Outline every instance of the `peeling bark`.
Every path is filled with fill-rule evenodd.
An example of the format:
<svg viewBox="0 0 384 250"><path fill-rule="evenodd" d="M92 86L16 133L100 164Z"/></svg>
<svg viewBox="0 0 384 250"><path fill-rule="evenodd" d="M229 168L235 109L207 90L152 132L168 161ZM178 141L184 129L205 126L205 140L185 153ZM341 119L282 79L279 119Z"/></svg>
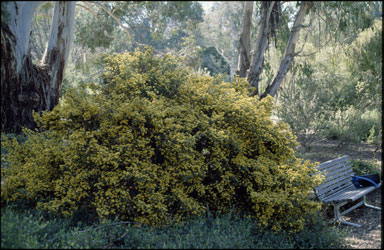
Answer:
<svg viewBox="0 0 384 250"><path fill-rule="evenodd" d="M250 53L250 34L251 22L253 10L253 1L246 1L245 3L243 20L242 21L242 25L240 37L239 42L239 52L238 69L238 73L240 77L246 77L247 70L249 69L251 60Z"/></svg>
<svg viewBox="0 0 384 250"><path fill-rule="evenodd" d="M6 19L2 15L1 38L1 130L7 132L20 132L22 127L26 127L32 129L36 127L32 115L32 111L40 112L44 110L52 110L58 101L65 64L68 58L70 46L72 39L75 2L56 2L53 24L57 18L56 26L52 24L50 38L43 62L43 64L36 65L32 63L30 47L30 30L33 12L44 2L8 2L3 5L5 7Z"/></svg>
<svg viewBox="0 0 384 250"><path fill-rule="evenodd" d="M75 2L67 2L63 1L61 2L56 2L53 16L48 45L44 53L42 60L42 64L48 66L51 76L50 82L44 86L45 93L44 97L46 100L46 109L51 110L57 105L61 89L65 66L68 59L69 54L73 38L75 8Z"/></svg>
<svg viewBox="0 0 384 250"><path fill-rule="evenodd" d="M262 2L260 23L255 45L251 63L250 68L247 75L247 79L249 83L250 89L253 88L255 89L251 92L251 96L258 95L259 81L260 76L262 71L262 68L264 60L264 54L268 44L268 40L271 32L270 17L276 1L266 2Z"/></svg>
<svg viewBox="0 0 384 250"><path fill-rule="evenodd" d="M285 76L286 75L295 55L295 47L297 40L299 36L299 32L302 27L302 25L305 16L308 10L312 5L312 3L303 1L301 4L299 11L296 16L294 24L291 30L290 36L286 47L277 74L274 79L271 85L269 85L265 91L259 98L265 98L268 94L275 97L277 90L283 81Z"/></svg>

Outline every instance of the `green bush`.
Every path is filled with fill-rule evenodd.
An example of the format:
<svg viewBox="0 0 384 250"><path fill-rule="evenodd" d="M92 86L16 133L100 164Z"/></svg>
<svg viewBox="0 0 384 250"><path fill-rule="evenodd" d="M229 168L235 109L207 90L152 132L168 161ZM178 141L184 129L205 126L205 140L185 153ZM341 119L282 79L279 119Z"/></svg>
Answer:
<svg viewBox="0 0 384 250"><path fill-rule="evenodd" d="M5 139L4 145L9 151L10 168L4 170L5 183L1 188L2 201L30 200L40 209L47 209L66 216L84 215L105 220L117 217L123 220L130 220L154 226L160 226L179 221L183 218L200 216L206 213L208 207L212 213L225 213L231 209L257 218L262 227L270 226L276 231L282 228L301 230L304 223L304 216L319 208L319 203L308 198L309 192L320 180L320 176L314 176L315 165L295 157L293 148L298 144L285 123L279 122L275 124L270 118L272 110L272 97L259 100L248 96L246 80L236 79L231 83L226 83L214 78L191 73L184 69L171 56L155 57L150 50L128 54L119 54L105 57L105 70L102 86L90 85L68 90L61 103L53 111L34 116L41 132L24 130L29 139L23 144Z"/></svg>
<svg viewBox="0 0 384 250"><path fill-rule="evenodd" d="M320 133L328 139L337 139L346 141L355 142L366 141L372 143L376 142L380 139L379 130L374 128L381 128L380 121L381 120L377 111L370 111L363 113L359 110L357 110L352 106L344 111L340 111L336 112L333 118L327 121L327 128Z"/></svg>
<svg viewBox="0 0 384 250"><path fill-rule="evenodd" d="M355 175L377 174L381 177L381 171L380 171L378 166L377 165L367 161L357 160L351 160L352 168Z"/></svg>
<svg viewBox="0 0 384 250"><path fill-rule="evenodd" d="M375 144L379 147L382 139L381 131L382 97L382 58L380 57L382 49L382 21L378 20L370 28L360 32L355 41L347 46L328 46L324 47L310 59L305 57L296 61L291 70L291 80L287 80L284 87L278 97L281 107L278 111L278 116L290 125L293 131L298 135L314 135L329 139L336 139L345 141L356 142L364 141Z"/></svg>

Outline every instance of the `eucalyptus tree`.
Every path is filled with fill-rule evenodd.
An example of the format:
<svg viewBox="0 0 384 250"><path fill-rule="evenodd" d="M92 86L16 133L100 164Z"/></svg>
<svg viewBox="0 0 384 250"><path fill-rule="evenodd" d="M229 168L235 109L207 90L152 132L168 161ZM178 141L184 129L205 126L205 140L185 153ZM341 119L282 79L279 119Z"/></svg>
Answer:
<svg viewBox="0 0 384 250"><path fill-rule="evenodd" d="M61 91L65 68L71 48L75 27L79 23L75 23L75 8L77 4L90 12L95 19L79 28L77 34L79 41L77 42L93 49L99 46L108 47L114 37L110 33L118 27L124 31L135 46L140 46L144 44L150 45L163 33L166 38L163 47L159 46L158 50L164 47L172 40L176 43L183 34L180 30L181 21L192 23L201 17L202 10L200 4L193 2L99 2L93 1L77 3L75 0L70 2L62 1L55 2L47 43L44 49L44 53L40 53L35 48L42 48L42 44L35 44L31 46L31 27L34 14L38 8L47 2L39 1L24 2L20 1L1 2L1 127L2 131L20 131L23 126L30 128L35 127L31 111L41 112L45 110L52 110L58 103ZM178 27L180 32L173 36ZM39 58L32 60L32 54ZM187 28L184 23L181 28Z"/></svg>
<svg viewBox="0 0 384 250"><path fill-rule="evenodd" d="M244 14L242 22L242 26L240 34L239 43L238 73L240 77L245 77L246 73L250 66L251 58L250 52L251 48L250 39L250 32L252 21L253 5L253 1L248 1L246 2L245 3L244 10Z"/></svg>
<svg viewBox="0 0 384 250"><path fill-rule="evenodd" d="M257 29L257 34L253 49L252 59L246 76L250 86L251 95L258 95L261 99L268 95L275 96L287 73L291 67L294 57L299 56L302 51L308 37L309 33L313 33L314 29L310 27L315 23L319 25L316 31L318 36L318 43L314 45L318 48L332 40L344 43L351 43L356 37L360 28L365 29L371 26L373 22L374 16L373 12L377 13L383 8L380 2L359 2L337 1L308 2L306 1L296 2L296 15L290 17L283 14L282 5L292 5L292 3L283 3L279 1L261 2L260 13L260 19ZM275 43L283 52L279 67L274 77L273 81L269 82L266 90L262 93L259 92L260 77L265 66L264 54L268 47L272 36L275 36ZM239 39L241 44L244 44L244 39L251 28L249 10L244 12L241 34ZM242 46L242 50L238 68L240 76L244 77L246 69L244 68L246 55L250 53L250 47ZM297 52L295 49L299 36L300 30L304 28L308 28L305 33L305 38L302 46ZM279 34L278 38L286 37L283 39L276 40L276 33L285 33L284 37ZM287 28L289 23L293 23L292 28ZM312 35L312 40L316 38Z"/></svg>
<svg viewBox="0 0 384 250"><path fill-rule="evenodd" d="M258 95L262 98L268 95L274 96L277 90L284 78L295 55L295 47L298 37L300 28L302 28L305 16L308 9L312 6L312 2L302 2L295 18L293 26L290 33L280 65L278 72L273 81L261 95L259 92L259 84L260 78L264 65L264 56L265 52L268 47L271 36L275 34L278 27L281 14L281 1L271 1L269 2L262 2L260 9L260 21L258 27L258 32L254 46L251 62L250 64L245 61L246 56L241 56L239 64L239 70L240 76L244 77L246 69L245 65L249 66L246 76L250 86L251 95ZM242 32L240 37L240 41L243 42L243 37L246 37L251 26L250 23L251 18L246 15L250 15L249 11L244 14ZM241 49L243 50L241 55L250 55L250 47L243 46Z"/></svg>
<svg viewBox="0 0 384 250"><path fill-rule="evenodd" d="M23 2L11 1L1 3L1 89L1 127L2 131L19 131L21 126L34 127L32 114L32 110L39 112L46 110L52 110L57 103L60 95L60 91L63 78L64 68L68 58L73 36L75 9L76 2L56 2L47 45L39 63L34 64L31 57L30 40L31 23L33 15L37 8L45 2Z"/></svg>

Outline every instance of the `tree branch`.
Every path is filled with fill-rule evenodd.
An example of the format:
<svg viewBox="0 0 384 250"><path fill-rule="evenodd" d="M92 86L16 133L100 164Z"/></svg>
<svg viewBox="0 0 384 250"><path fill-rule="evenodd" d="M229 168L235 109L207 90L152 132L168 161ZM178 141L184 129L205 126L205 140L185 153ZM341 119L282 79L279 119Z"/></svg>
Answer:
<svg viewBox="0 0 384 250"><path fill-rule="evenodd" d="M293 54L294 57L298 55L302 52L305 45L306 44L309 32L307 32L302 46L300 50L300 51L297 52ZM310 21L309 25L301 25L301 27L310 27L312 23L312 19L310 19Z"/></svg>
<svg viewBox="0 0 384 250"><path fill-rule="evenodd" d="M98 18L97 14L88 3L83 1L83 3L87 6L85 6L81 4L77 3L77 6L79 6L83 8L84 8L90 12L91 12L94 17Z"/></svg>
<svg viewBox="0 0 384 250"><path fill-rule="evenodd" d="M120 27L124 29L124 30L127 34L130 39L135 40L132 37L132 36L128 28L122 24L120 20L111 12L106 8L101 3L93 1L89 1L89 2L94 4L98 6L104 10L104 11L108 13L108 15L112 17L119 25Z"/></svg>
<svg viewBox="0 0 384 250"><path fill-rule="evenodd" d="M131 33L128 27L124 26L120 20L110 11L104 6L100 3L95 1L88 1L88 2L96 5L103 9L109 16L113 18L126 33L133 43L134 43L139 46L146 46L146 44L143 44L136 41L131 34ZM160 52L155 49L156 48L152 48L153 50L159 53ZM129 23L128 24L127 22L128 26L130 26ZM135 32L137 31L132 30Z"/></svg>
<svg viewBox="0 0 384 250"><path fill-rule="evenodd" d="M228 59L224 54L224 51L220 51L215 45L215 48L220 55L221 55L226 61L230 66L230 61Z"/></svg>
<svg viewBox="0 0 384 250"><path fill-rule="evenodd" d="M271 32L269 25L269 21L273 7L276 1L272 1L270 4L262 2L261 16L258 33L256 38L256 42L254 48L254 52L252 56L250 68L247 72L247 79L249 83L249 89L254 88L251 93L251 97L259 94L258 89L259 91L259 79L262 72L262 67L264 60L264 54L268 44L268 40Z"/></svg>
<svg viewBox="0 0 384 250"><path fill-rule="evenodd" d="M312 7L312 2L307 2L303 1L297 14L288 40L287 45L284 52L283 57L280 63L279 69L271 85L267 86L266 90L260 97L260 99L265 98L268 94L275 97L276 92L283 80L295 55L294 51L295 49L295 45L298 39L299 31L302 26L307 10Z"/></svg>

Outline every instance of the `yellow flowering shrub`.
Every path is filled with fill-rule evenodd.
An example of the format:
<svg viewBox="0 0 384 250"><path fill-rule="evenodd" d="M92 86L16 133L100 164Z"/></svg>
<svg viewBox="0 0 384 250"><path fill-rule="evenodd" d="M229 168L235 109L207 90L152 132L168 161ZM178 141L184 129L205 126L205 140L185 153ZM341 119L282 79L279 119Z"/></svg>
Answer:
<svg viewBox="0 0 384 250"><path fill-rule="evenodd" d="M165 225L187 217L204 215L208 206L212 213L224 213L233 210L255 217L263 226L271 226L275 231L284 228L302 229L304 215L318 208L319 204L308 198L310 189L320 181L319 177L314 175L314 165L296 158L293 150L297 142L285 123L279 122L275 124L270 118L272 110L272 97L261 100L248 96L247 83L244 79L235 79L230 84L215 78L192 73L178 64L177 60L169 56L158 57L153 55L151 49L104 57L105 69L101 86L91 85L68 90L62 101L53 111L34 116L41 131L24 130L29 139L23 144L5 139L4 145L9 151L10 167L3 170L5 181L1 188L1 200L12 201L23 199L34 201L37 207L70 216L79 209L85 209L102 219L111 218L115 216L155 226Z"/></svg>

